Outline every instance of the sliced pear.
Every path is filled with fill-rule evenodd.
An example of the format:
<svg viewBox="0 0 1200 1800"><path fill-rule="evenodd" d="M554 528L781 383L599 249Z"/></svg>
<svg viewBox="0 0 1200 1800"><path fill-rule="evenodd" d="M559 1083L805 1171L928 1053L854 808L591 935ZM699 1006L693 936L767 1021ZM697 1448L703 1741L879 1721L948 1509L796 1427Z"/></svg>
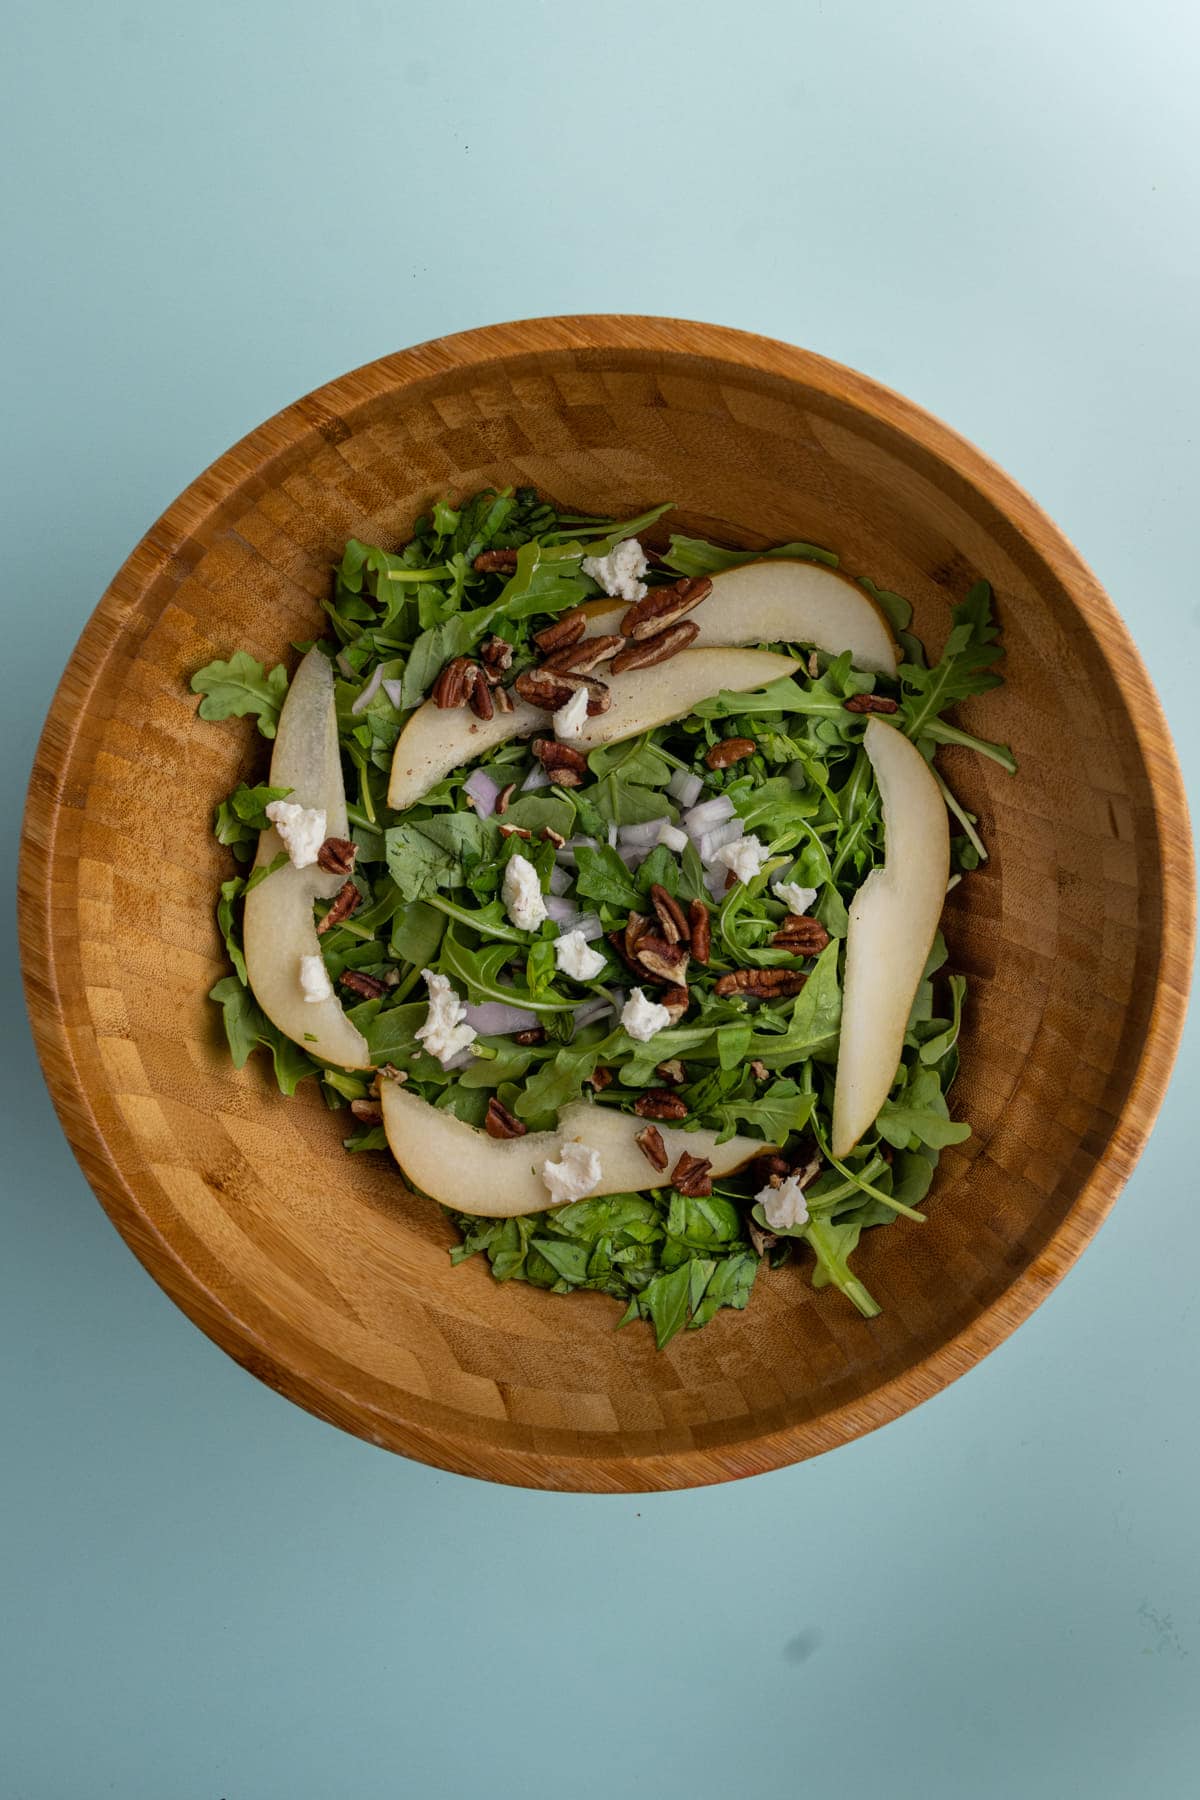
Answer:
<svg viewBox="0 0 1200 1800"><path fill-rule="evenodd" d="M885 838L885 864L870 873L849 907L841 1031L832 1120L832 1150L839 1159L849 1153L874 1120L895 1079L911 1008L942 913L949 870L949 832L946 808L939 788L921 753L898 729L874 717L866 728L865 745L880 788Z"/></svg>
<svg viewBox="0 0 1200 1800"><path fill-rule="evenodd" d="M848 649L856 668L895 677L900 658L888 621L869 595L852 578L822 565L796 559L766 558L713 575L713 592L687 615L700 627L692 648L777 641L808 642L834 656ZM608 599L588 602L589 636L616 632L629 605Z"/></svg>
<svg viewBox="0 0 1200 1800"><path fill-rule="evenodd" d="M742 691L753 689L793 672L798 665L792 658L755 650L688 648L663 664L605 677L613 702L607 712L587 721L577 745L584 751L640 733L689 713L697 702L723 690ZM490 721L479 721L466 709L442 710L430 699L415 711L396 742L387 802L394 811L409 807L454 768L471 761L512 738L550 729L548 715L521 702L509 714L497 712Z"/></svg>
<svg viewBox="0 0 1200 1800"><path fill-rule="evenodd" d="M300 870L288 862L252 889L245 898L244 951L249 984L260 1006L278 1029L314 1056L346 1068L368 1067L371 1060L366 1041L345 1015L336 997L310 1003L303 998L299 977L301 958L321 954L312 911L316 898L332 898L345 878L322 871L316 864ZM293 678L281 712L270 769L270 785L292 789L291 802L325 811L327 836L348 836L346 805L339 749L331 663L317 648L305 655ZM285 847L273 826L260 834L255 867L269 864Z"/></svg>
<svg viewBox="0 0 1200 1800"><path fill-rule="evenodd" d="M540 1175L544 1161L559 1158L564 1143L577 1140L598 1152L603 1170L596 1194L640 1191L664 1184L664 1176L652 1167L636 1144L635 1133L645 1127L641 1120L584 1102L564 1107L556 1130L528 1134L518 1139L496 1140L448 1112L433 1107L394 1082L381 1082L383 1119L390 1147L407 1178L424 1193L457 1210L484 1217L507 1217L547 1210L555 1203ZM670 1169L683 1151L710 1159L714 1176L728 1175L774 1147L759 1140L737 1135L718 1146L711 1131L684 1132L660 1125Z"/></svg>

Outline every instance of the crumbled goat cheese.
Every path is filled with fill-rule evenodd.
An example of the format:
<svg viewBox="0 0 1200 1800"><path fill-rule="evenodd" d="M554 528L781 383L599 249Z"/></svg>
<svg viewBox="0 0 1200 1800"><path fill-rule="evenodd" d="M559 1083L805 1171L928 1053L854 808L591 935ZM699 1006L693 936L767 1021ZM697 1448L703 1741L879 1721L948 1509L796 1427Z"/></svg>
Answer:
<svg viewBox="0 0 1200 1800"><path fill-rule="evenodd" d="M299 979L304 1001L308 1003L317 1003L333 997L334 993L322 956L318 954L301 956L299 968Z"/></svg>
<svg viewBox="0 0 1200 1800"><path fill-rule="evenodd" d="M477 1034L474 1028L465 1023L466 1008L445 975L426 969L421 972L428 989L428 1009L425 1021L415 1032L416 1038L424 1043L425 1049L445 1067L475 1041Z"/></svg>
<svg viewBox="0 0 1200 1800"><path fill-rule="evenodd" d="M647 1000L641 987L634 987L622 1010L620 1021L623 1028L630 1037L643 1042L647 1041L671 1023L671 1015L666 1007Z"/></svg>
<svg viewBox="0 0 1200 1800"><path fill-rule="evenodd" d="M555 737L561 741L579 739L586 721L589 696L587 687L580 687L573 692L570 699L554 713L552 721Z"/></svg>
<svg viewBox="0 0 1200 1800"><path fill-rule="evenodd" d="M608 555L601 557L584 557L581 565L583 572L597 582L608 595L635 603L646 595L647 587L639 578L645 574L648 566L646 557L637 538L621 541Z"/></svg>
<svg viewBox="0 0 1200 1800"><path fill-rule="evenodd" d="M817 896L818 890L814 887L803 887L791 882L776 882L773 888L774 895L788 907L790 913L797 916L807 915Z"/></svg>
<svg viewBox="0 0 1200 1800"><path fill-rule="evenodd" d="M786 1177L778 1187L766 1186L756 1196L756 1200L762 1204L767 1225L774 1230L784 1230L803 1225L808 1221L809 1213L803 1188L798 1177L793 1173Z"/></svg>
<svg viewBox="0 0 1200 1800"><path fill-rule="evenodd" d="M602 1169L600 1156L595 1150L577 1142L566 1142L562 1147L560 1161L546 1160L542 1166L542 1179L552 1195L554 1205L561 1205L583 1197L594 1191L601 1179Z"/></svg>
<svg viewBox="0 0 1200 1800"><path fill-rule="evenodd" d="M595 979L607 965L605 957L590 948L588 941L581 929L574 929L559 937L554 944L555 961L559 970L570 977L581 981Z"/></svg>
<svg viewBox="0 0 1200 1800"><path fill-rule="evenodd" d="M535 931L548 916L537 873L531 862L521 854L515 854L505 866L502 888L502 897L512 923L518 930Z"/></svg>
<svg viewBox="0 0 1200 1800"><path fill-rule="evenodd" d="M686 832L672 824L669 820L664 819L660 825L657 837L657 843L680 855L686 848L690 840Z"/></svg>
<svg viewBox="0 0 1200 1800"><path fill-rule="evenodd" d="M750 835L725 845L714 854L711 860L714 866L721 865L731 869L740 882L746 882L759 873L767 857L767 850L756 835Z"/></svg>
<svg viewBox="0 0 1200 1800"><path fill-rule="evenodd" d="M276 828L293 865L299 869L316 863L319 851L326 837L326 814L324 810L306 808L285 800L270 802L265 809L266 816Z"/></svg>

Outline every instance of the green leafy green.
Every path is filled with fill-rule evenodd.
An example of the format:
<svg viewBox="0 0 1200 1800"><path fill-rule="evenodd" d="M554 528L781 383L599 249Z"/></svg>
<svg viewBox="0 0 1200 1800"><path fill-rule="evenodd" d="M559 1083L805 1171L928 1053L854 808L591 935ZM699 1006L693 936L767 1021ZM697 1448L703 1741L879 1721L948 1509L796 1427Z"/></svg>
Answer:
<svg viewBox="0 0 1200 1800"><path fill-rule="evenodd" d="M279 664L266 675L262 665L244 651L236 651L228 662L214 661L196 672L190 683L192 691L204 695L197 712L205 720L222 720L231 716L257 715L258 730L264 738L274 739L280 711L287 690L288 678L284 665Z"/></svg>

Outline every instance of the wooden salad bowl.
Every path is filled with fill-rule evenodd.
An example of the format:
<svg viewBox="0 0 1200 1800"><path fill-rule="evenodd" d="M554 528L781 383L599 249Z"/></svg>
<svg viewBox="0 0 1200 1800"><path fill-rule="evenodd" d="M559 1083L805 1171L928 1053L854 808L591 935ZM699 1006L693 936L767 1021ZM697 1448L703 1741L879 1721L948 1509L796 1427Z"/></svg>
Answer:
<svg viewBox="0 0 1200 1800"><path fill-rule="evenodd" d="M300 400L231 449L165 512L114 578L72 655L43 734L29 794L20 871L21 940L28 1004L46 1077L70 1143L109 1216L153 1276L200 1327L253 1374L318 1415L380 1445L452 1471L534 1487L618 1492L705 1484L779 1467L866 1433L941 1389L1007 1336L1053 1287L1099 1227L1142 1148L1161 1102L1182 1026L1194 920L1192 863L1182 782L1156 695L1117 612L1077 554L1027 496L977 450L904 399L823 358L752 335L676 320L600 316L518 322L439 340L375 362ZM951 783L979 817L992 859L951 893L944 922L952 963L972 981L955 1110L975 1135L944 1152L925 1223L866 1233L855 1266L884 1310L868 1323L833 1290L813 1292L806 1263L762 1276L746 1313L727 1312L656 1353L648 1328L616 1330L617 1302L495 1283L482 1257L454 1270L446 1253L456 1236L437 1206L410 1193L386 1157L343 1154L344 1117L328 1112L312 1082L286 1101L257 1059L235 1073L207 990L223 971L213 896L230 867L209 833L213 802L266 765L251 719L204 724L187 685L196 668L241 646L271 665L317 629L317 607L348 535L394 546L433 496L528 482L571 509L623 516L664 498L679 502L675 528L750 547L803 537L836 548L845 567L912 598L917 632L940 653L950 607L980 574L993 584L1008 653L1005 686L961 709L964 723L1020 757L1017 778L973 754L941 753Z"/></svg>

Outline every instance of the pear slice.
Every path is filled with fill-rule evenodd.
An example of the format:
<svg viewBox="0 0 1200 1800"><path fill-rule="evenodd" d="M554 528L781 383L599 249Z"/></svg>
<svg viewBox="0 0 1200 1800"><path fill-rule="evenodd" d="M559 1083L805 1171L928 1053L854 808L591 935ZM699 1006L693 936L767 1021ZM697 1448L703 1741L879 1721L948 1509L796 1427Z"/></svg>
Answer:
<svg viewBox="0 0 1200 1800"><path fill-rule="evenodd" d="M697 702L724 690L749 691L795 671L796 660L770 652L726 648L688 649L661 664L605 677L611 696L610 710L588 720L575 744L584 751L629 737L688 714ZM387 802L394 811L410 807L446 774L512 738L550 729L549 715L522 702L509 714L497 712L490 721L480 721L466 709L442 710L430 699L415 711L396 741Z"/></svg>
<svg viewBox="0 0 1200 1800"><path fill-rule="evenodd" d="M314 900L334 896L345 877L324 872L315 864L301 870L287 862L246 895L244 919L244 951L249 984L260 1006L279 1030L317 1058L347 1068L369 1067L371 1060L365 1039L346 1017L336 996L312 1003L303 998L299 977L301 957L321 954L313 916ZM325 811L327 836L349 835L336 720L332 666L319 648L306 654L293 678L281 712L270 769L270 785L292 789L291 802ZM285 847L273 826L261 833L254 867L268 865Z"/></svg>
<svg viewBox="0 0 1200 1800"><path fill-rule="evenodd" d="M556 1204L540 1175L544 1161L559 1158L564 1142L578 1141L597 1151L603 1174L595 1194L635 1192L662 1185L667 1177L652 1167L635 1142L636 1132L646 1129L643 1121L584 1101L562 1109L557 1129L499 1141L443 1110L435 1108L393 1081L383 1081L381 1103L389 1146L409 1181L432 1198L459 1211L486 1217L507 1217L544 1211ZM740 1135L717 1145L713 1131L686 1132L659 1125L671 1169L682 1152L710 1159L714 1176L728 1175L775 1146Z"/></svg>
<svg viewBox="0 0 1200 1800"><path fill-rule="evenodd" d="M850 904L846 947L842 1018L832 1120L832 1150L836 1157L845 1157L872 1124L896 1077L909 1015L942 912L949 871L949 828L945 804L932 772L912 742L893 726L873 717L866 726L865 746L880 788L885 836L885 864L870 873Z"/></svg>
<svg viewBox="0 0 1200 1800"><path fill-rule="evenodd" d="M712 593L687 615L700 627L692 648L777 641L810 643L834 656L849 649L855 668L895 677L900 657L886 618L864 589L850 577L819 564L789 558L766 558L714 574ZM628 603L604 599L586 603L590 636L618 632Z"/></svg>

